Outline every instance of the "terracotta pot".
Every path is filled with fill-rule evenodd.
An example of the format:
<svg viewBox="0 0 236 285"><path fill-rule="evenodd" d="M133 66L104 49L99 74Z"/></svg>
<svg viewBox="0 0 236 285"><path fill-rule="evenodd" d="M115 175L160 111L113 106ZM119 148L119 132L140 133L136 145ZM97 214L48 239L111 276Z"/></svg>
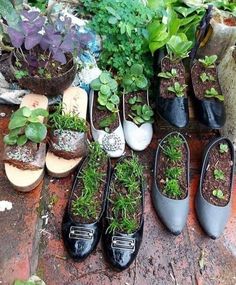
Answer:
<svg viewBox="0 0 236 285"><path fill-rule="evenodd" d="M51 78L51 79L42 78L29 76L26 77L21 79L17 79L18 82L21 88L28 89L37 94L40 94L49 96L53 96L61 94L71 85L75 77L77 69L75 64L73 60L72 60L70 64L68 66L68 70L63 74L59 76ZM15 59L13 53L11 53L10 60L10 67L13 74L15 74L16 70L14 66L14 61ZM72 56L73 55L69 55L67 60L70 60Z"/></svg>

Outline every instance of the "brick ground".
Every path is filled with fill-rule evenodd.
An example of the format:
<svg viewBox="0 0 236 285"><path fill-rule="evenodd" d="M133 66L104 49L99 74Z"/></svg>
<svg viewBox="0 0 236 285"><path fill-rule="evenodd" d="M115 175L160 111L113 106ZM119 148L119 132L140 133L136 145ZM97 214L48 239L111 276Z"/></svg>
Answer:
<svg viewBox="0 0 236 285"><path fill-rule="evenodd" d="M200 161L203 149L210 138L216 134L200 129L198 125L193 125L188 131L188 137L191 153L191 198L190 211L187 226L181 235L177 237L170 234L161 223L154 212L150 199L151 176L154 159L154 155L158 138L154 137L151 145L140 157L142 161L147 167L146 171L147 189L145 196L145 229L143 242L138 256L135 263L125 272L117 273L110 269L104 260L100 243L95 252L82 263L78 264L69 259L63 247L61 240L61 220L71 186L73 176L62 179L52 179L46 176L43 184L29 194L20 194L13 191L4 176L2 162L0 168L0 200L8 200L13 202L13 209L0 215L0 223L1 227L0 238L0 284L10 285L15 278L26 278L32 273L36 273L49 285L104 285L108 284L117 285L170 285L174 284L185 285L191 284L208 285L236 285L236 198L233 199L233 209L231 217L223 236L215 241L208 238L202 231L196 219L194 208L194 197L198 186ZM167 127L163 124L158 126L158 137L162 137L167 131ZM8 118L0 119L1 128L4 134ZM200 271L199 260L202 254L204 255L204 267ZM38 245L39 245L39 257L37 269L36 268ZM48 224L45 219L39 219L43 216L48 216ZM38 240L39 233L41 238L38 244ZM10 111L9 107L3 110ZM43 228L38 228L41 224Z"/></svg>

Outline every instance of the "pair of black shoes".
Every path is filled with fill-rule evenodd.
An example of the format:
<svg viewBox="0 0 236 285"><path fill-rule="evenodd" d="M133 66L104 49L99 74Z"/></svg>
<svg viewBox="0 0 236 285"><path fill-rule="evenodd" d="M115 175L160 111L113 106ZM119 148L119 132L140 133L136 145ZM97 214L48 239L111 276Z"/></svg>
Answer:
<svg viewBox="0 0 236 285"><path fill-rule="evenodd" d="M96 248L99 241L102 235L103 249L108 262L116 270L121 271L129 267L136 257L142 241L144 220L143 217L144 199L142 185L140 180L140 192L142 196L142 211L139 226L137 230L130 234L116 231L114 232L109 231L110 224L111 222L109 216L110 199L111 181L114 179L115 169L112 171L111 163L109 157L107 160L107 171L105 187L101 203L101 211L97 220L92 223L80 223L75 217L72 212L72 203L73 197L76 192L79 184L81 188L81 172L83 169L88 158L86 158L79 166L70 197L64 215L62 225L62 235L65 246L70 256L76 261L81 262L91 254ZM125 157L118 161L120 162L124 159L128 159L131 157Z"/></svg>

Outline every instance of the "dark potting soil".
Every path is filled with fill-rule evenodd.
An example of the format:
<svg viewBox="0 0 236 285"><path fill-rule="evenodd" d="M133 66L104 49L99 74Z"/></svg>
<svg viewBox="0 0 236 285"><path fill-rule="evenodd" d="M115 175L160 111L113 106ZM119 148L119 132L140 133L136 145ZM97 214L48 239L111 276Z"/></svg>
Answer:
<svg viewBox="0 0 236 285"><path fill-rule="evenodd" d="M220 143L214 146L211 150L209 154L208 160L208 164L206 170L205 176L203 181L202 190L203 197L210 203L217 206L225 206L228 204L231 194L231 183L232 167L233 163L231 160L231 156L230 147L227 153L220 153L219 149L221 143L227 144L227 141L221 141ZM214 174L215 169L223 171L225 179L223 180L216 180ZM220 189L223 192L224 198L222 199L214 196L212 192L216 189Z"/></svg>
<svg viewBox="0 0 236 285"><path fill-rule="evenodd" d="M161 65L161 72L170 72L172 68L173 69L176 69L177 73L178 76L175 78L166 79L164 78L160 78L160 96L164 98L174 98L176 97L175 93L168 91L168 87L174 86L175 81L176 82L178 82L182 85L185 84L185 68L182 62L183 61L173 62L169 60L171 59L167 58L163 58ZM184 90L185 97L187 96L187 92L185 88L185 92Z"/></svg>
<svg viewBox="0 0 236 285"><path fill-rule="evenodd" d="M99 104L97 102L97 96L98 98L97 92L94 92L94 96L93 111L93 123L95 128L98 129L102 129L99 124L101 120L102 120L108 117L112 114L109 110L105 109L106 110L101 110L98 108ZM118 116L117 114L116 119L109 127L109 133L113 132L119 125L119 121Z"/></svg>
<svg viewBox="0 0 236 285"><path fill-rule="evenodd" d="M191 72L192 82L194 93L196 97L200 100L207 99L204 95L207 89L215 88L218 93L218 94L222 94L221 91L221 89L218 80L217 72L216 68L208 68L204 67L204 65L198 61L196 61L192 68ZM208 75L214 76L213 77L217 80L213 81L208 81L202 82L200 75L205 72Z"/></svg>
<svg viewBox="0 0 236 285"><path fill-rule="evenodd" d="M113 206L115 201L119 198L121 194L125 196L128 194L128 190L118 181L113 178L113 179L110 184L110 191L108 209L108 218L111 219L116 217L114 212L114 208ZM136 220L137 226L137 228L133 231L135 232L139 227L141 222L142 214L142 195L141 191L137 191L137 193L132 193L134 194L134 198L136 201L136 209L134 210L132 215L126 215L126 218L134 220ZM122 221L124 217L123 216L120 211L118 218L119 221ZM118 232L125 233L127 232L122 231Z"/></svg>
<svg viewBox="0 0 236 285"><path fill-rule="evenodd" d="M167 197L172 199L181 200L187 197L188 191L187 170L187 158L188 160L187 153L187 149L185 143L183 143L180 147L182 155L182 156L181 160L177 161L172 161L164 154L162 150L160 151L157 166L157 185L162 194ZM173 167L178 167L182 169L182 172L178 180L179 182L180 187L181 191L181 195L178 198L167 195L164 190L166 178L166 171L168 168L172 168ZM162 147L164 147L164 144L162 144Z"/></svg>
<svg viewBox="0 0 236 285"><path fill-rule="evenodd" d="M126 120L132 120L129 116L129 114L132 114L133 110L132 112L131 107L134 106L128 103L129 99L135 97L135 96L140 97L141 97L143 101L142 103L137 103L140 104L147 104L147 94L146 92L148 91L137 91L139 92L134 92L126 94L125 93L124 99L125 97L125 109L126 113L125 114Z"/></svg>
<svg viewBox="0 0 236 285"><path fill-rule="evenodd" d="M31 56L35 56L34 60L31 60L31 65L28 64L23 58L21 54L17 54L18 59L21 65L21 67L20 68L16 66L15 65L15 61L13 61L14 68L17 70L25 70L29 71L29 75L33 77L43 78L50 79L56 77L58 77L62 75L72 68L73 64L73 57L69 54L66 55L67 61L67 63L62 65L61 63L53 59L48 53L48 51L44 56L44 50L41 51L38 49L32 52L31 51ZM40 70L44 70L43 74L40 73ZM25 52L25 56L27 59L27 55Z"/></svg>
<svg viewBox="0 0 236 285"><path fill-rule="evenodd" d="M72 210L70 210L72 215L73 220L79 223L92 223L96 221L99 217L102 210L106 181L107 170L108 170L107 160L101 162L101 164L97 170L98 172L103 174L104 179L100 182L99 188L95 193L93 197L93 202L95 203L96 207L96 217L88 219L77 215L74 215ZM71 206L75 200L79 197L81 196L84 187L83 183L82 178L78 178L77 188L75 192L74 190L73 196L71 200ZM88 160L83 168L84 170L88 164Z"/></svg>

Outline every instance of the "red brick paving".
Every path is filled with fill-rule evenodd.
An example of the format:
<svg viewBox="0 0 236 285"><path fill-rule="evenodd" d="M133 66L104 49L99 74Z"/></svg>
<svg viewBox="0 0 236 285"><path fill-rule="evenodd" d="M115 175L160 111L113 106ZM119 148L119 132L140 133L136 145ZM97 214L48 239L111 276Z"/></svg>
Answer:
<svg viewBox="0 0 236 285"><path fill-rule="evenodd" d="M110 269L104 260L100 243L95 253L82 263L74 263L66 254L61 239L61 220L70 190L73 177L61 179L53 179L46 177L43 185L29 194L20 194L12 190L4 175L2 162L0 169L0 200L8 200L14 202L12 211L0 213L0 223L1 227L0 236L0 281L4 281L4 285L11 285L14 278L26 278L35 271L37 256L37 244L35 234L41 232L39 261L36 272L48 285L104 285L108 284L115 285L170 285L174 284L185 285L191 284L206 285L236 285L236 199L233 197L232 214L223 236L215 241L208 238L202 231L196 219L194 208L194 197L198 186L200 161L204 146L214 134L202 129L203 133L199 136L198 124L190 130L188 137L191 153L191 169L190 212L186 228L180 236L176 237L170 234L164 227L155 214L150 199L151 174L157 140L155 136L150 147L139 156L147 167L146 172L148 190L145 195L145 227L143 243L135 263L127 270L121 273L117 273ZM38 211L41 216L48 214L49 219L47 225L43 225L43 230L36 229ZM167 131L166 126L159 125L157 129L159 138ZM204 268L200 272L199 261L202 252L204 256ZM7 118L0 119L1 129L5 129L7 124ZM40 197L40 188L44 188ZM36 212L39 201L41 205ZM3 110L10 111L9 107Z"/></svg>

